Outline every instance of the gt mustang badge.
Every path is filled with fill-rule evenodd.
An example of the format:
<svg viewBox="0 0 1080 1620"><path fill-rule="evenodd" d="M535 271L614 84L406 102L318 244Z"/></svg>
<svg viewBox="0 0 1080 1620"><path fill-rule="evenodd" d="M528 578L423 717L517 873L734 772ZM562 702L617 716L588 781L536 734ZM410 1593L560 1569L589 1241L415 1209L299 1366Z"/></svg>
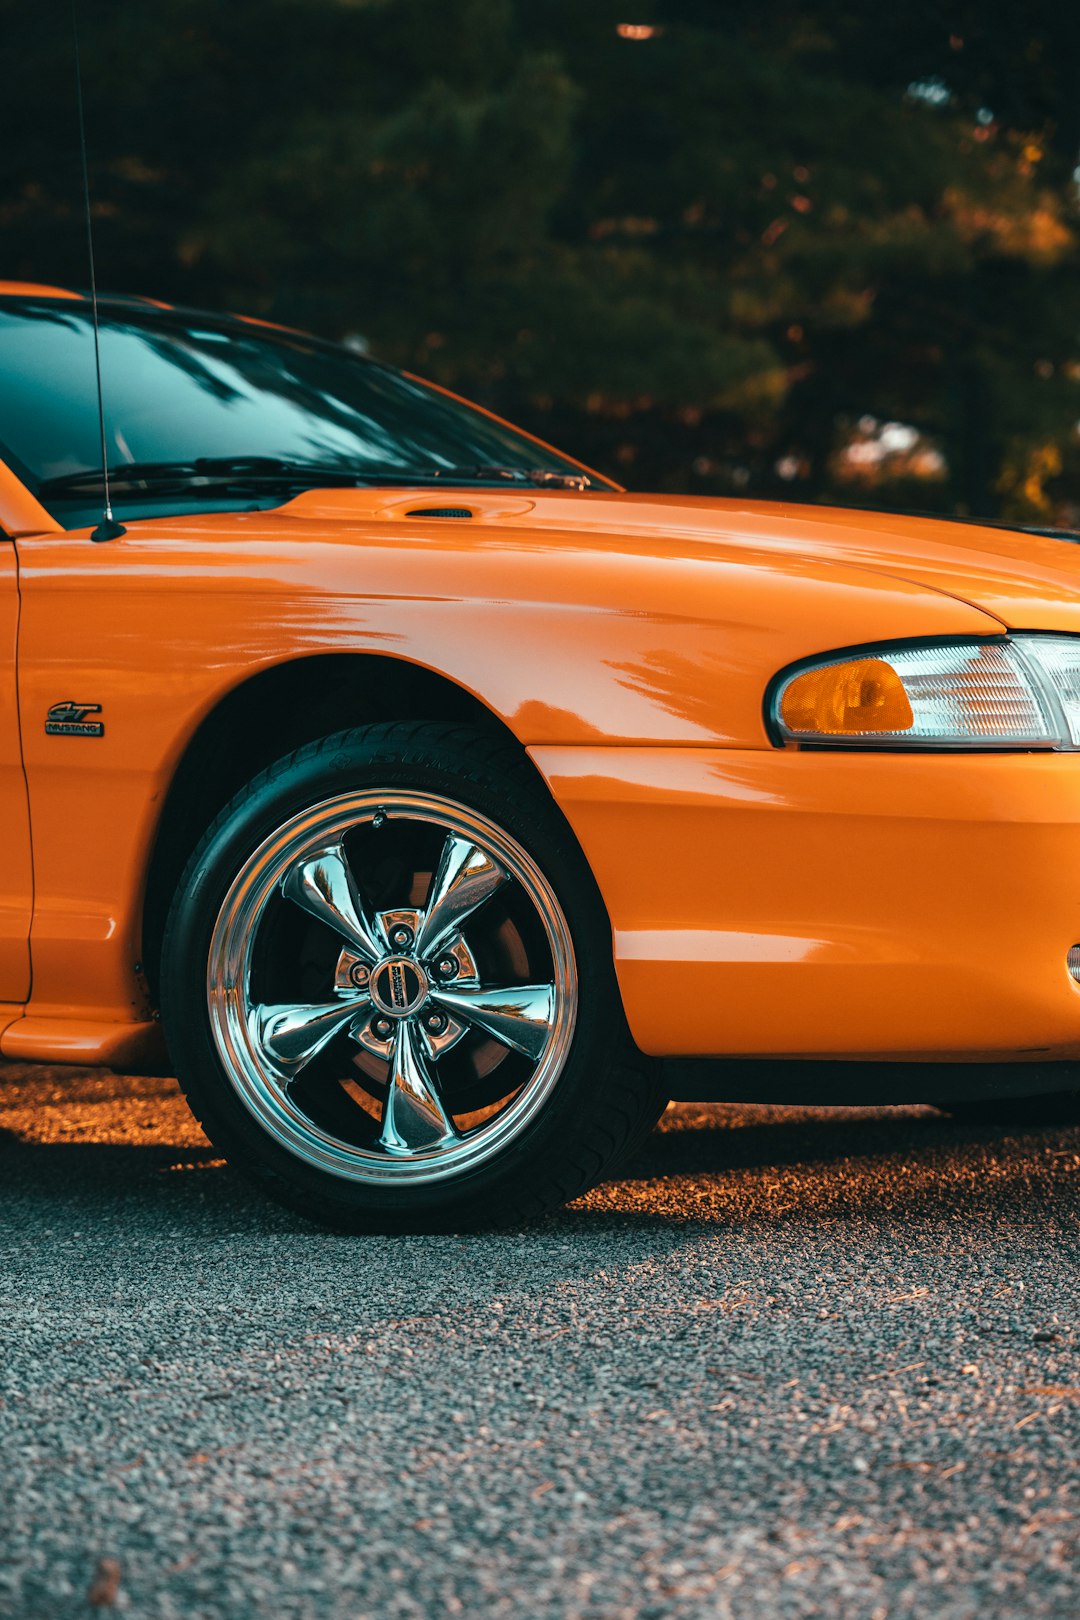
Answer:
<svg viewBox="0 0 1080 1620"><path fill-rule="evenodd" d="M49 708L45 724L45 731L47 735L69 736L100 737L104 735L104 723L99 720L89 720L87 716L101 713L101 704L81 704L67 700L56 703Z"/></svg>

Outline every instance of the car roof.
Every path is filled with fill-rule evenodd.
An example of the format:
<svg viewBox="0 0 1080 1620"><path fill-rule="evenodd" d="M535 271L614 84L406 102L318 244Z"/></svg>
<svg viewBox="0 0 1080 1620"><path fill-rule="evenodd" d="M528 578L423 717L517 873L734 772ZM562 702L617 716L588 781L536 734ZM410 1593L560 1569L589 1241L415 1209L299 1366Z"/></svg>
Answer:
<svg viewBox="0 0 1080 1620"><path fill-rule="evenodd" d="M288 333L324 344L328 341L299 329L256 317L231 312L208 311L135 294L107 292L98 292L98 304L102 309L159 311L206 321L262 327L270 331ZM0 299L38 302L52 300L91 302L91 295L88 289L63 287L50 284L0 279Z"/></svg>

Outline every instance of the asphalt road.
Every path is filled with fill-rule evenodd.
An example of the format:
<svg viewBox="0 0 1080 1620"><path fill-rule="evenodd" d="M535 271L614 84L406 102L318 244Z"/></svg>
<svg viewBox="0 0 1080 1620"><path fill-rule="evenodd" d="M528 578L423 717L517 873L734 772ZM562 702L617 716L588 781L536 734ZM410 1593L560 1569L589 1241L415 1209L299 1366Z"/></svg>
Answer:
<svg viewBox="0 0 1080 1620"><path fill-rule="evenodd" d="M847 1620L1080 1614L1080 1230L1080 1130L962 1128L927 1110L797 1110L698 1106L674 1111L630 1173L541 1225L501 1235L357 1240L322 1233L262 1202L212 1157L170 1083L10 1066L0 1070L0 1290L0 1615L37 1620L121 1612L147 1620L465 1617L835 1616Z"/></svg>

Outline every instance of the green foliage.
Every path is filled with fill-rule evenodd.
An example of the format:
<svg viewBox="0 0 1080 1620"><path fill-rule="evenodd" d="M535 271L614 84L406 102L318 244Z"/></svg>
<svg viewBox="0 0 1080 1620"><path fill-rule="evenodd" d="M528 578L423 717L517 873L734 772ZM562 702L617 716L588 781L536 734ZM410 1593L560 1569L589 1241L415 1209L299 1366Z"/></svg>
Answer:
<svg viewBox="0 0 1080 1620"><path fill-rule="evenodd" d="M636 10L599 0L208 0L80 0L101 278L107 284L368 339L374 351L478 397L635 485L919 506L1080 522L1080 291L1076 179L1080 10L1041 0L1013 8L924 3L889 9L825 0L669 0ZM67 0L6 1L7 138L0 153L3 274L84 283ZM873 426L892 421L911 425L907 441ZM625 21L654 30L648 38L624 38Z"/></svg>

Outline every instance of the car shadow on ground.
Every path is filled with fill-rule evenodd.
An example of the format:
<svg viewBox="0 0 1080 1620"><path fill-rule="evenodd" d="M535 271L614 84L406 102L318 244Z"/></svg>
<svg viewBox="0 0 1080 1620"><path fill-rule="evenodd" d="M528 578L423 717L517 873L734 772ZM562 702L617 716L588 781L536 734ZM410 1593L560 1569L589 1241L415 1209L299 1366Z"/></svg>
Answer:
<svg viewBox="0 0 1080 1620"><path fill-rule="evenodd" d="M663 1126L611 1180L541 1224L579 1231L609 1224L776 1223L818 1215L834 1218L997 1212L1017 1201L1075 1211L1080 1129L960 1124L930 1110L800 1109L689 1105L669 1111ZM168 1133L168 1109L157 1127L143 1125L150 1141L34 1140L23 1131L0 1129L0 1177L7 1204L33 1208L36 1217L123 1224L137 1214L151 1222L222 1231L274 1233L319 1230L267 1201L205 1145L194 1144L181 1129Z"/></svg>
<svg viewBox="0 0 1080 1620"><path fill-rule="evenodd" d="M623 1177L692 1176L725 1170L754 1170L898 1158L933 1150L974 1148L1012 1136L1031 1139L1043 1129L960 1122L931 1108L840 1108L686 1104L682 1119L677 1105L622 1171Z"/></svg>

